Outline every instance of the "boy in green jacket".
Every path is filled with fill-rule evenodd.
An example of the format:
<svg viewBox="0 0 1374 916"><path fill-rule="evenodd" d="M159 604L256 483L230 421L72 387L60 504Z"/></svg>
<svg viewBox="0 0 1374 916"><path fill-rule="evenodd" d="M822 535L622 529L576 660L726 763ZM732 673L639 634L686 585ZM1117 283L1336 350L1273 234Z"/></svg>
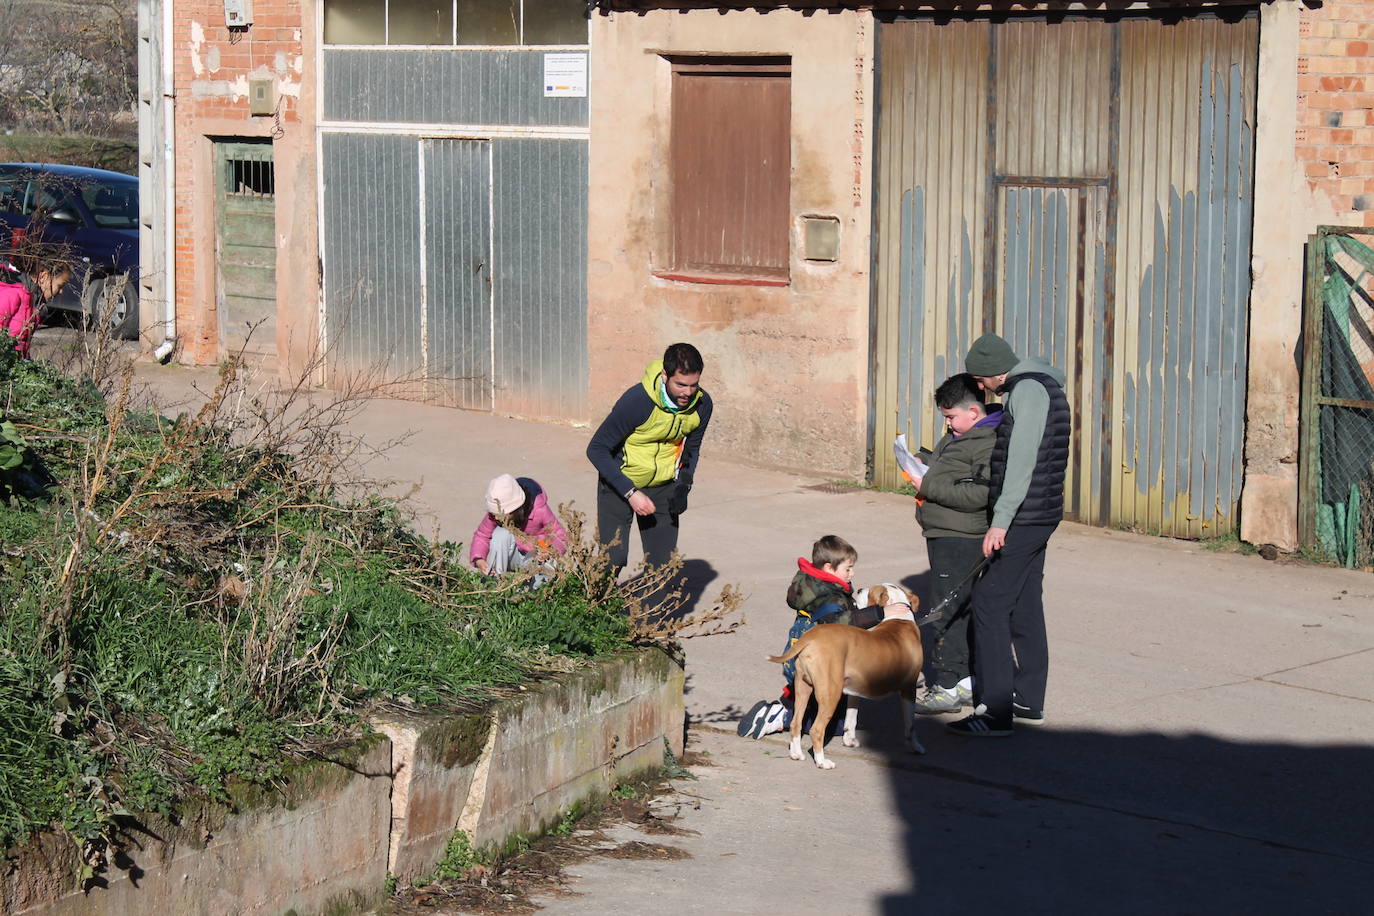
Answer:
<svg viewBox="0 0 1374 916"><path fill-rule="evenodd" d="M913 481L918 491L916 517L924 532L933 582L932 607L957 592L935 629L930 664L935 681L914 705L919 714L954 712L973 702L967 605L972 591L972 573L983 560L983 539L988 528L989 466L1002 413L1000 406L984 407L982 390L972 376L963 372L944 381L935 392L935 402L947 424L948 432L935 446L926 475Z"/></svg>

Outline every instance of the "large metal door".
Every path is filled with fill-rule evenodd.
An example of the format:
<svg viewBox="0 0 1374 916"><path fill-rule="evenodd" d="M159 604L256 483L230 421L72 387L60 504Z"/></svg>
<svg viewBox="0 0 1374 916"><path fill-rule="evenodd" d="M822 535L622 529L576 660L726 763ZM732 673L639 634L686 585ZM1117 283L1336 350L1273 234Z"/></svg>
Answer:
<svg viewBox="0 0 1374 916"><path fill-rule="evenodd" d="M423 207L420 252L424 282L422 288L425 371L432 399L462 407L489 410L493 407L493 336L491 142L466 139L431 139L422 141L420 171Z"/></svg>
<svg viewBox="0 0 1374 916"><path fill-rule="evenodd" d="M265 141L216 142L215 147L217 186L216 198L217 250L217 301L222 346L232 352L242 351L262 356L274 356L277 351L276 331L275 218L275 175L272 143Z"/></svg>
<svg viewBox="0 0 1374 916"><path fill-rule="evenodd" d="M1103 367L1097 363L1094 337L1100 337L1105 254L1104 237L1107 197L1104 187L1080 184L1063 186L1001 184L998 191L997 278L995 285L997 330L1019 354L1037 354L1064 372L1073 421L1069 468L1065 489L1066 516L1080 521L1099 524L1106 522L1101 498L1102 442L1091 421L1099 415L1098 395Z"/></svg>
<svg viewBox="0 0 1374 916"><path fill-rule="evenodd" d="M898 431L928 446L942 433L930 396L943 378L960 370L970 341L985 330L1002 332L1023 356L1045 358L1067 372L1076 421L1067 497L1070 515L1091 523L1120 525L1189 538L1232 530L1240 489L1258 19L1253 13L1232 21L1201 15L1167 23L1153 18L983 21L902 20L879 25L872 429L875 479L886 486L899 482L888 444Z"/></svg>
<svg viewBox="0 0 1374 916"><path fill-rule="evenodd" d="M393 392L462 407L544 417L582 418L586 408L586 240L587 146L580 140L537 138L465 139L325 131L321 136L326 363L330 384L342 385L355 376L391 382Z"/></svg>

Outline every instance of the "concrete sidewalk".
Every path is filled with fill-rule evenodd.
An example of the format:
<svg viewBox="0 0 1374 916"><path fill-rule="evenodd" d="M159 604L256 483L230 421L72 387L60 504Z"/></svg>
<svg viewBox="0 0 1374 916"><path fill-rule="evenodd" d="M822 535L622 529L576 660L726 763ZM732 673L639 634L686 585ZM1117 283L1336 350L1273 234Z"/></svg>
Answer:
<svg viewBox="0 0 1374 916"><path fill-rule="evenodd" d="M782 599L797 559L821 533L841 533L860 551L856 584L901 581L922 591L928 567L909 499L740 464L708 436L681 541L695 582L711 592L736 582L748 593L748 625L735 635L688 642L688 701L693 747L715 762L682 788L689 803L678 823L698 834L673 841L694 856L679 862L602 861L581 866L576 897L542 901L551 913L970 913L1351 912L1368 909L1374 885L1374 575L1205 550L1197 545L1065 524L1051 542L1045 590L1052 660L1046 726L1000 740L955 738L930 719L917 724L929 756L917 758L902 749L896 703L868 704L861 713L863 749L832 748L833 772L789 760L781 736L754 742L732 733L738 712L781 686L779 668L763 659L782 645L791 616ZM481 517L484 482L504 470L538 478L554 501L593 511L594 473L582 454L591 431L397 402L375 402L360 414L355 430L374 443L410 436L370 468L375 475L418 485L417 503L442 536L466 541ZM209 372L143 365L139 375L168 394L214 384Z"/></svg>

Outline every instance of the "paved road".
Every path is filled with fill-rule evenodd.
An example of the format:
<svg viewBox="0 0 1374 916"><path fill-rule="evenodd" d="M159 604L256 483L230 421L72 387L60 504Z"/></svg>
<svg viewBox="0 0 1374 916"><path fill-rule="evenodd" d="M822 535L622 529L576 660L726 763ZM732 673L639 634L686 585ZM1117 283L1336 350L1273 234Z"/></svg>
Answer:
<svg viewBox="0 0 1374 916"><path fill-rule="evenodd" d="M693 748L709 755L680 823L698 834L672 841L693 854L678 862L594 861L578 867L580 896L543 901L549 913L1125 913L1344 913L1367 911L1374 896L1374 575L1209 551L1192 544L1065 524L1051 543L1045 590L1052 660L1046 726L996 740L959 739L923 720L928 756L916 759L901 747L895 704L874 704L863 712L865 748L833 748L833 772L789 760L781 737L755 742L733 736L737 712L780 686L778 669L762 659L781 645L791 615L781 599L796 562L817 535L833 532L852 540L860 554L856 582L925 583L926 561L906 497L827 485L827 481L746 466L708 438L681 543L696 581L710 590L737 582L749 593L747 626L735 635L688 643L688 705ZM371 468L381 476L420 485L415 498L444 536L466 540L480 516L484 482L501 471L533 475L560 501L591 509L594 476L582 453L591 430L381 401L359 415L354 428L373 442L411 435ZM168 395L207 383L205 372L143 366L140 374Z"/></svg>

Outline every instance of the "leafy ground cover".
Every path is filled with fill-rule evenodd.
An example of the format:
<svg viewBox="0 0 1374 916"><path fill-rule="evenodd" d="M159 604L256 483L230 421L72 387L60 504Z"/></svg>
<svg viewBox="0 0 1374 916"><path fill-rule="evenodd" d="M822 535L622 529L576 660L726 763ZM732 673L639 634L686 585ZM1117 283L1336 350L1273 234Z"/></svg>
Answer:
<svg viewBox="0 0 1374 916"><path fill-rule="evenodd" d="M0 723L0 849L41 830L63 829L82 845L90 878L103 868L140 810L169 814L188 795L232 801L236 785L273 786L292 760L326 752L363 734L363 716L378 704L480 707L505 687L637 642L729 631L740 601L728 588L715 606L686 619L672 614L683 598L654 582L627 588L607 576L605 556L583 539L577 514L564 515L575 543L543 587L534 591L528 578L484 579L459 564L459 544L429 541L414 532L401 505L375 496L350 470L361 448L343 429L363 395L350 391L324 402L303 386L275 398L243 389L232 361L198 411L170 417L134 401L129 368L64 375L45 363L19 361L6 349L0 361Z"/></svg>

